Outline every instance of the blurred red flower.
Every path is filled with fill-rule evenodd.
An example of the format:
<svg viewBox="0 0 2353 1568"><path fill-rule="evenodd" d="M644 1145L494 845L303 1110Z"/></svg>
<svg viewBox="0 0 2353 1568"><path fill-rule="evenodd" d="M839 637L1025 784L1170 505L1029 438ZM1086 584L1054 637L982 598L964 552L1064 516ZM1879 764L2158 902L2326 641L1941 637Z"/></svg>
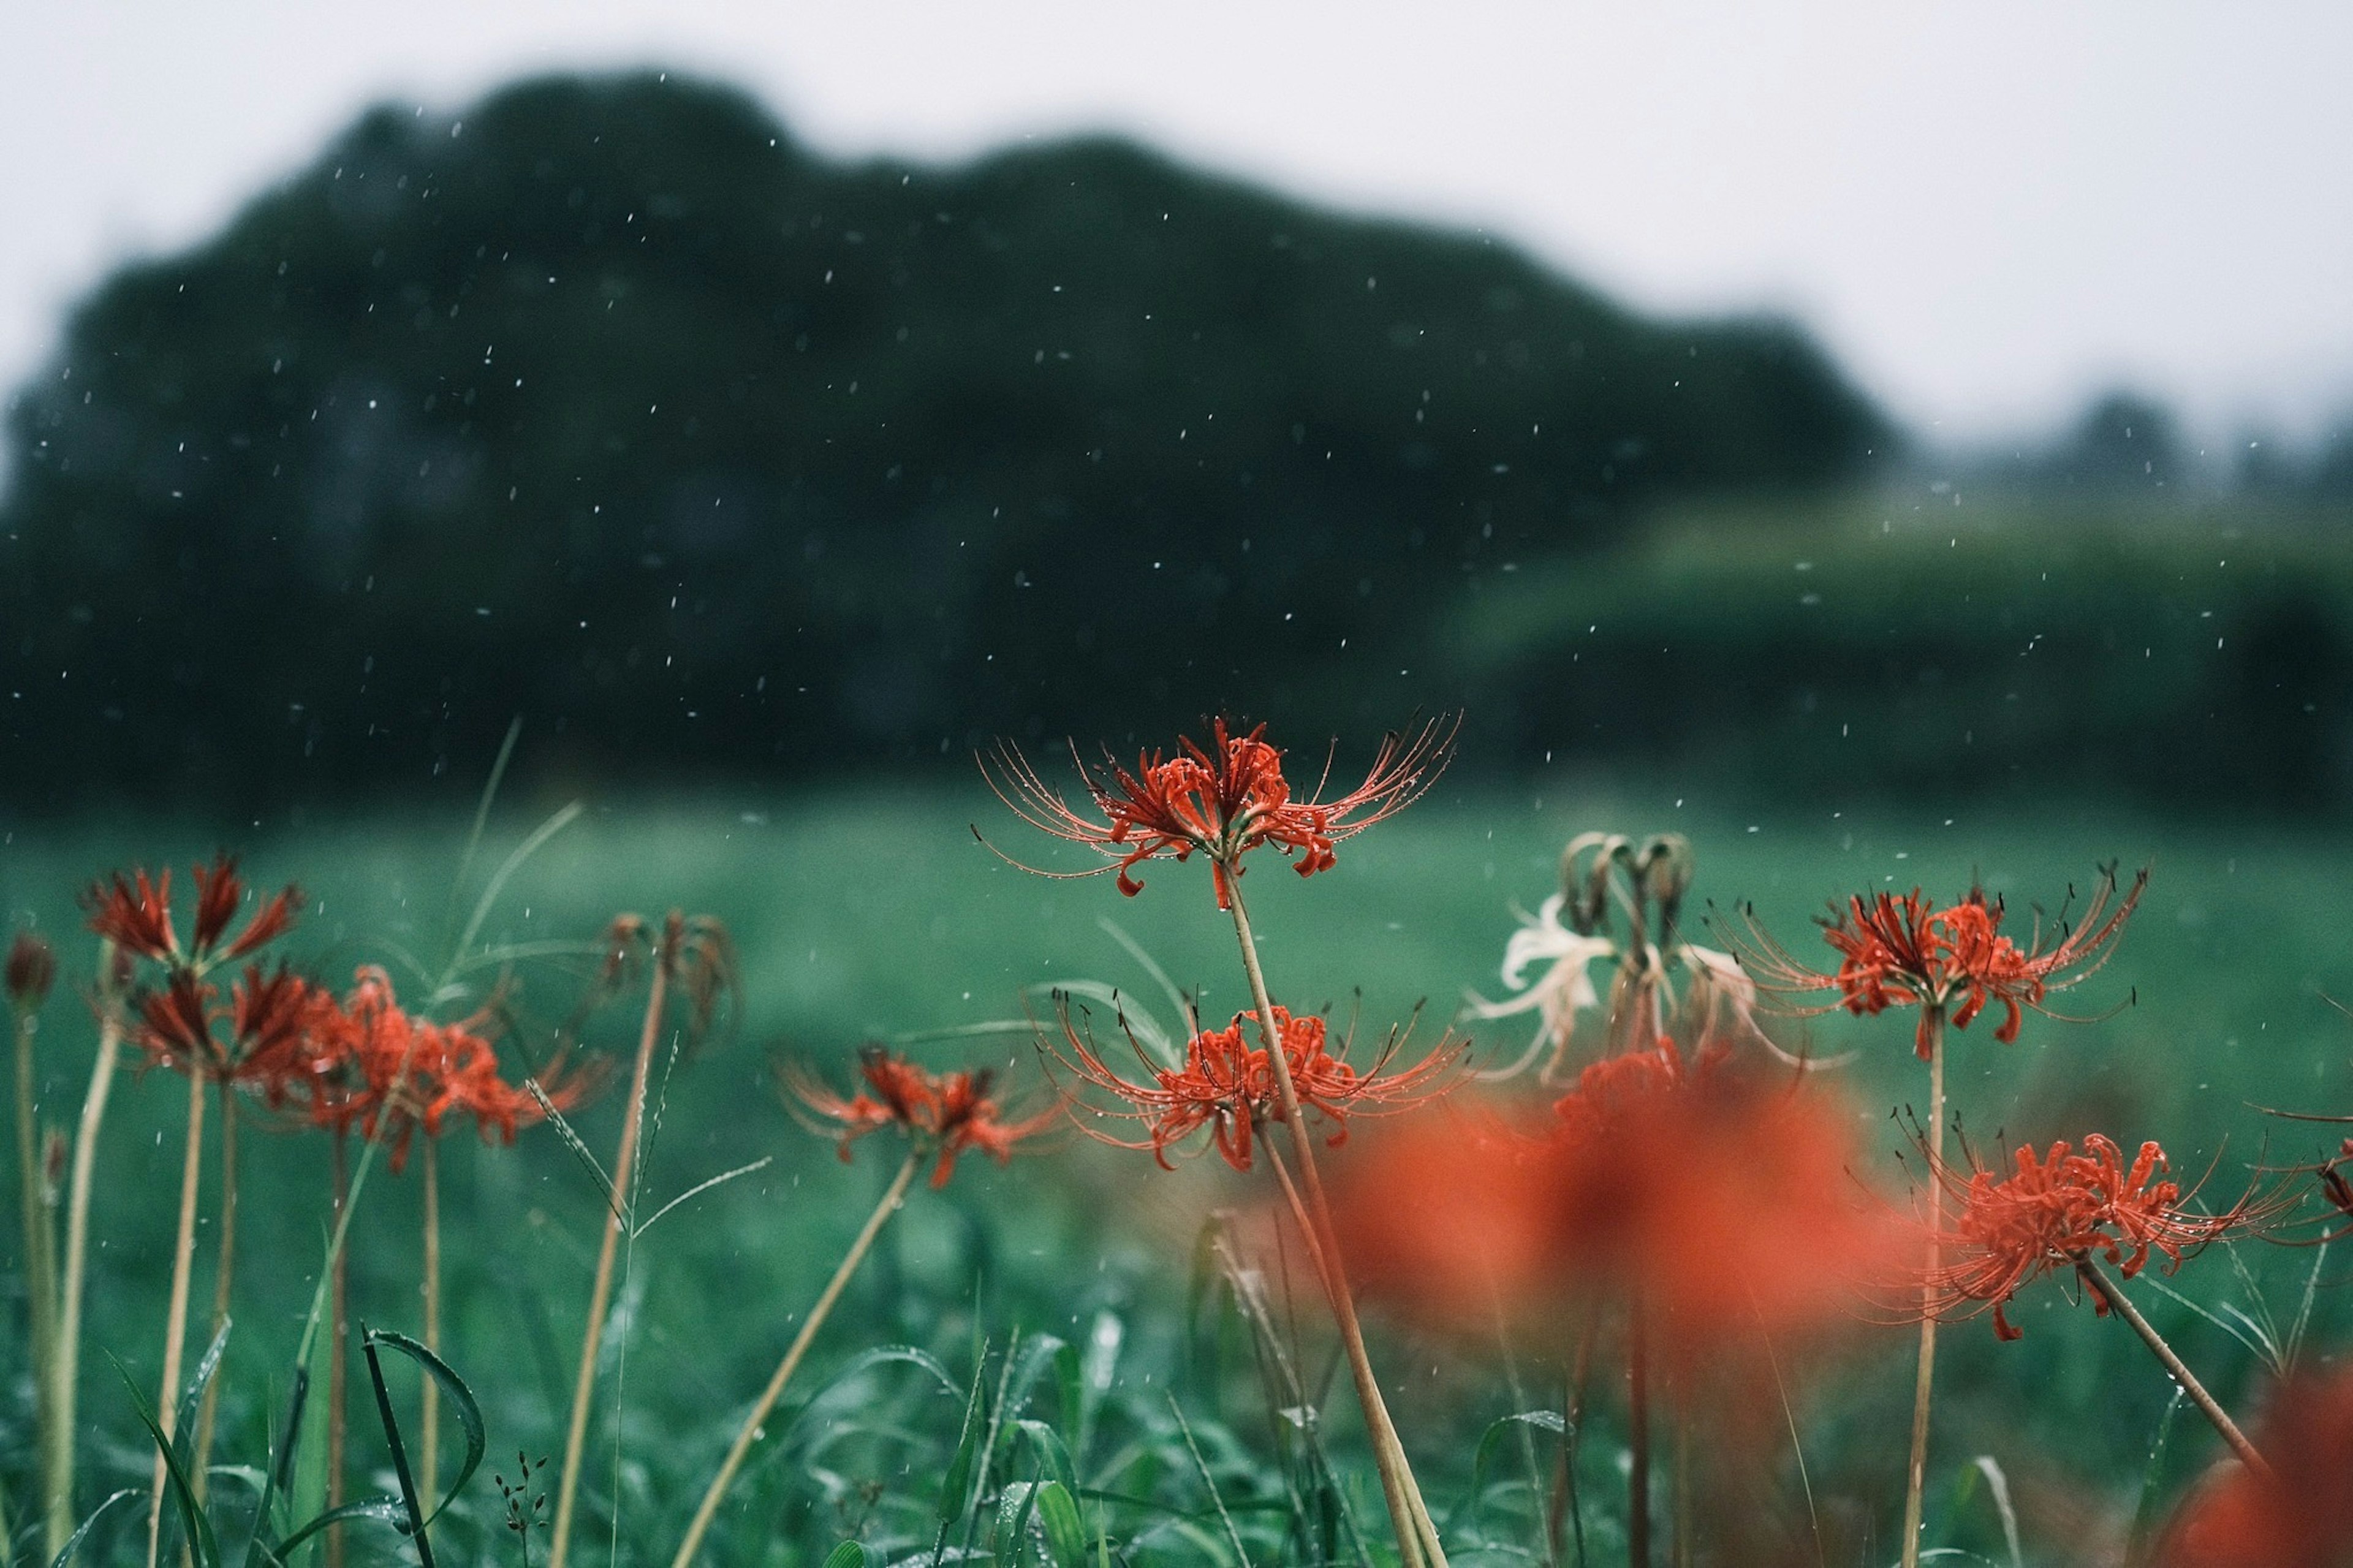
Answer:
<svg viewBox="0 0 2353 1568"><path fill-rule="evenodd" d="M2218 1466L2198 1485L2170 1521L2155 1557L2158 1568L2353 1568L2353 1371L2340 1368L2327 1373L2299 1377L2279 1388L2256 1432L2255 1446L2274 1470L2267 1479L2233 1459Z"/></svg>
<svg viewBox="0 0 2353 1568"><path fill-rule="evenodd" d="M1687 1357L1725 1345L1754 1328L1775 1333L1857 1318L1863 1287L1885 1268L1897 1230L1852 1176L1853 1120L1826 1091L1736 1070L1720 1047L1701 1047L1690 1058L1665 1037L1652 1048L1596 1061L1556 1106L1552 1127L1535 1136L1464 1116L1399 1130L1346 1174L1338 1193L1340 1230L1366 1283L1440 1321L1484 1321L1497 1300L1524 1313L1543 1313L1597 1292L1640 1302L1663 1340Z"/></svg>
<svg viewBox="0 0 2353 1568"><path fill-rule="evenodd" d="M1011 742L1001 742L981 766L992 788L1021 819L1043 832L1085 845L1116 863L1082 875L1115 868L1122 894L1137 895L1144 884L1130 873L1138 863L1165 855L1182 862L1198 850L1209 859L1219 908L1227 908L1242 854L1262 844L1274 844L1305 878L1335 864L1335 845L1410 805L1433 784L1449 760L1454 725L1434 720L1409 736L1386 735L1365 779L1356 789L1331 800L1294 800L1277 748L1262 740L1264 725L1234 735L1220 717L1206 746L1183 737L1175 754L1145 753L1131 772L1110 758L1092 768L1072 752L1092 811L1074 809Z"/></svg>
<svg viewBox="0 0 2353 1568"><path fill-rule="evenodd" d="M281 965L273 973L256 963L232 984L229 999L223 1005L217 986L192 967L174 965L161 987L134 994L128 1037L144 1053L148 1064L254 1090L274 1099L304 1072L308 1040L333 1003L327 993Z"/></svg>
<svg viewBox="0 0 2353 1568"><path fill-rule="evenodd" d="M2147 884L2146 869L2120 897L2115 869L2106 868L2080 921L2059 926L2057 942L2044 948L2039 928L2024 948L2000 931L2005 908L1976 888L1957 903L1937 909L1915 889L1907 894L1855 895L1821 923L1825 939L1841 958L1834 973L1813 969L1793 956L1747 912L1745 935L1735 940L1742 962L1762 989L1790 995L1830 990L1839 994L1820 1011L1841 1006L1859 1016L1871 1016L1899 1005L1921 1010L1915 1047L1926 1060L1938 1019L1964 1030L1990 1002L2000 1002L2006 1015L1995 1036L2005 1044L2016 1040L2026 1008L2041 1011L2047 994L2077 984L2105 965Z"/></svg>
<svg viewBox="0 0 2353 1568"><path fill-rule="evenodd" d="M860 1051L859 1074L865 1086L846 1100L797 1064L783 1069L786 1086L801 1106L829 1123L839 1137L841 1158L848 1162L855 1141L883 1128L897 1127L921 1156L938 1158L931 1185L944 1188L952 1175L955 1163L965 1152L976 1150L1005 1164L1018 1143L1050 1126L1060 1115L1060 1100L1029 1118L1007 1122L1003 1110L990 1095L993 1075L986 1071L934 1072L876 1047Z"/></svg>
<svg viewBox="0 0 2353 1568"><path fill-rule="evenodd" d="M1149 1148L1164 1168L1169 1168L1168 1149L1207 1126L1219 1153L1238 1172L1251 1169L1257 1128L1286 1121L1269 1051L1250 1042L1263 1036L1256 1012L1237 1013L1225 1029L1200 1030L1190 1037L1181 1067L1161 1067L1130 1034L1141 1075L1130 1079L1105 1062L1065 997L1059 1004L1061 1044L1050 1049L1050 1056L1084 1083L1120 1102L1109 1114L1144 1122L1147 1136L1134 1142L1089 1132L1119 1147ZM1302 1112L1318 1112L1333 1125L1332 1144L1345 1142L1348 1116L1376 1107L1393 1110L1421 1103L1453 1088L1451 1073L1467 1044L1446 1040L1409 1068L1387 1070L1406 1037L1395 1033L1374 1063L1362 1071L1345 1060L1347 1040L1332 1049L1325 1020L1318 1016L1294 1016L1278 1003L1271 1009Z"/></svg>
<svg viewBox="0 0 2353 1568"><path fill-rule="evenodd" d="M1937 1237L1944 1261L1925 1279L1926 1307L1940 1319L1974 1316L1990 1308L1997 1337L2008 1342L2021 1337L2003 1310L2021 1288L2055 1268L2069 1268L2097 1255L2129 1279L2142 1269L2153 1250L2168 1261L2168 1273L2211 1242L2262 1229L2277 1216L2278 1204L2251 1193L2221 1215L2186 1209L2179 1184L2163 1178L2167 1159L2156 1142L2144 1142L2128 1169L2117 1143L2095 1132L2084 1138L2081 1153L2061 1140L2039 1159L2031 1145L2016 1151L2014 1172L2006 1178L1986 1169L1945 1167L1935 1173L1958 1203L1957 1219ZM2103 1294L2088 1291L2100 1316L2110 1310Z"/></svg>

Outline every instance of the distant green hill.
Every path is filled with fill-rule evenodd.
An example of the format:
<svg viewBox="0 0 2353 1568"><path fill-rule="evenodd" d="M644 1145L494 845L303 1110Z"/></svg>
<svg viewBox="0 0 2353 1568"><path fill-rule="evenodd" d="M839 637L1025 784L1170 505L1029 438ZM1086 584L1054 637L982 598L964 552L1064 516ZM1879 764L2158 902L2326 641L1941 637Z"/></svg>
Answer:
<svg viewBox="0 0 2353 1568"><path fill-rule="evenodd" d="M987 733L1124 732L1225 706L1350 726L1459 696L1411 669L1455 587L1503 563L1606 543L1649 499L1738 488L1813 486L1852 477L1894 433L1804 334L1777 321L1645 321L1488 239L1330 215L1100 140L1025 148L952 169L819 161L745 97L711 85L639 76L526 82L449 119L379 108L206 245L112 276L74 312L58 356L11 405L13 490L0 508L0 709L15 758L0 791L27 806L123 792L229 803L415 785L451 761L474 769L516 712L533 720L542 765L640 773L714 766L819 770L959 752Z"/></svg>

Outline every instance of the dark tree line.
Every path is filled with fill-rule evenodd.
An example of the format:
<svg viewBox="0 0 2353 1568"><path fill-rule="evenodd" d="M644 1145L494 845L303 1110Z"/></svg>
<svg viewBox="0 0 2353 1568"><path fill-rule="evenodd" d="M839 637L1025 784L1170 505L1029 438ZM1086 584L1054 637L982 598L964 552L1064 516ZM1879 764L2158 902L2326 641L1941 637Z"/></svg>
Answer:
<svg viewBox="0 0 2353 1568"><path fill-rule="evenodd" d="M1528 558L1606 545L1644 500L1687 490L1818 485L1851 475L1892 440L1886 423L1796 329L1767 320L1672 324L1643 320L1489 240L1333 216L1192 173L1121 142L1069 142L948 169L817 160L755 104L723 88L645 76L526 82L449 119L378 108L205 246L116 273L74 312L57 358L11 405L10 490L0 510L0 709L16 757L2 788L22 806L124 795L237 803L414 785L446 764L476 769L514 714L533 721L539 765L656 776L712 767L808 773L960 752L986 734L1124 734L1225 706L1350 727L1461 696L1413 674L1460 584Z"/></svg>

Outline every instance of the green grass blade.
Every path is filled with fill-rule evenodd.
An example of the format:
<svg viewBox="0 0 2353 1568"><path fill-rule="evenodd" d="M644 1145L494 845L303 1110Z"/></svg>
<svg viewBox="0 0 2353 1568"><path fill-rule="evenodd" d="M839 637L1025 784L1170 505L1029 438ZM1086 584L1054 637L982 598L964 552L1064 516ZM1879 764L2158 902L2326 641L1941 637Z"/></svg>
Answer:
<svg viewBox="0 0 2353 1568"><path fill-rule="evenodd" d="M2127 1543L2126 1561L2128 1565L2143 1563L2156 1522L2170 1436L2177 1417L2187 1398L2187 1391L2176 1384L2171 1397L2160 1417L2144 1468L2138 1501Z"/></svg>
<svg viewBox="0 0 2353 1568"><path fill-rule="evenodd" d="M428 1527L459 1494L479 1468L486 1453L486 1427L478 1400L463 1379L438 1355L420 1342L396 1331L378 1330L369 1333L369 1340L409 1357L436 1383L458 1420L464 1438L464 1455L454 1479L440 1490L441 1501L421 1523Z"/></svg>
<svg viewBox="0 0 2353 1568"><path fill-rule="evenodd" d="M183 1459L124 1368L116 1361L115 1367L130 1394L136 1413L163 1456L166 1467L167 1479L195 1568L219 1568L220 1560L216 1539L194 1493ZM216 1353L222 1336L216 1336Z"/></svg>
<svg viewBox="0 0 2353 1568"><path fill-rule="evenodd" d="M69 1539L60 1552L50 1563L50 1568L68 1568L84 1542L105 1516L121 1503L147 1496L142 1489L124 1489L112 1494L86 1518Z"/></svg>
<svg viewBox="0 0 2353 1568"><path fill-rule="evenodd" d="M1072 1493L1060 1480L1047 1482L1037 1493L1037 1511L1055 1568L1085 1568L1087 1542L1083 1522Z"/></svg>
<svg viewBox="0 0 2353 1568"><path fill-rule="evenodd" d="M378 1350L379 1335L363 1328L361 1341L382 1425L393 1459L395 1473L406 1518L406 1531L417 1550L420 1568L435 1568L425 1518L417 1492L405 1446L383 1373Z"/></svg>

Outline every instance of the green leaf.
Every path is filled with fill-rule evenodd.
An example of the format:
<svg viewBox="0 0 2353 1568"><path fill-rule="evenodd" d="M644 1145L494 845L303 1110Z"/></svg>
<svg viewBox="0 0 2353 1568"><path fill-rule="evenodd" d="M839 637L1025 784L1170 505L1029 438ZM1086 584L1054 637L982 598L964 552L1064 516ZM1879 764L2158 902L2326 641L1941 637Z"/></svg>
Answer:
<svg viewBox="0 0 2353 1568"><path fill-rule="evenodd" d="M406 1510L401 1500L386 1495L346 1503L321 1513L287 1536L278 1548L278 1555L282 1558L291 1553L296 1547L336 1523L364 1520L388 1523L398 1529L405 1523Z"/></svg>
<svg viewBox="0 0 2353 1568"><path fill-rule="evenodd" d="M486 1453L486 1428L479 1404L465 1382L438 1355L417 1341L393 1331L372 1331L368 1339L408 1356L434 1381L449 1403L464 1435L465 1454L455 1478L441 1491L441 1501L423 1522L427 1527L436 1521L479 1468Z"/></svg>
<svg viewBox="0 0 2353 1568"><path fill-rule="evenodd" d="M1017 1429L1028 1438L1039 1454L1042 1468L1049 1478L1068 1489L1075 1489L1077 1483L1071 1457L1061 1438L1051 1427L1038 1420L1025 1418L1016 1422Z"/></svg>
<svg viewBox="0 0 2353 1568"><path fill-rule="evenodd" d="M67 1568L87 1538L105 1516L121 1503L146 1497L148 1493L142 1489L124 1489L116 1492L104 1500L75 1531L60 1552L51 1562L50 1568Z"/></svg>
<svg viewBox="0 0 2353 1568"><path fill-rule="evenodd" d="M864 1568L867 1555L862 1546L855 1541L844 1541L836 1546L824 1560L823 1568Z"/></svg>
<svg viewBox="0 0 2353 1568"><path fill-rule="evenodd" d="M1034 1510L1039 1488L1033 1482L1009 1482L999 1491L993 1542L997 1559L1009 1568L1019 1568L1028 1548L1028 1524Z"/></svg>
<svg viewBox="0 0 2353 1568"><path fill-rule="evenodd" d="M113 1363L131 1395L136 1413L164 1458L171 1490L196 1568L219 1568L219 1549L208 1520L205 1517L187 1478L184 1463L172 1440L168 1438L120 1361ZM221 1336L216 1336L214 1355L207 1360L216 1360L218 1347L226 1333L226 1326Z"/></svg>
<svg viewBox="0 0 2353 1568"><path fill-rule="evenodd" d="M944 1478L937 1505L937 1516L944 1527L962 1517L966 1510L983 1424L980 1420L987 1360L985 1344L977 1359L971 1390L967 1402L957 1448Z"/></svg>
<svg viewBox="0 0 2353 1568"><path fill-rule="evenodd" d="M361 1341L381 1422L389 1447L405 1515L405 1533L409 1535L418 1553L420 1568L435 1568L427 1526L404 1443L382 1370L376 1332L364 1329Z"/></svg>
<svg viewBox="0 0 2353 1568"><path fill-rule="evenodd" d="M1060 1480L1048 1483L1039 1489L1037 1500L1038 1512L1050 1551L1058 1568L1084 1568L1087 1544L1083 1522L1071 1491Z"/></svg>

